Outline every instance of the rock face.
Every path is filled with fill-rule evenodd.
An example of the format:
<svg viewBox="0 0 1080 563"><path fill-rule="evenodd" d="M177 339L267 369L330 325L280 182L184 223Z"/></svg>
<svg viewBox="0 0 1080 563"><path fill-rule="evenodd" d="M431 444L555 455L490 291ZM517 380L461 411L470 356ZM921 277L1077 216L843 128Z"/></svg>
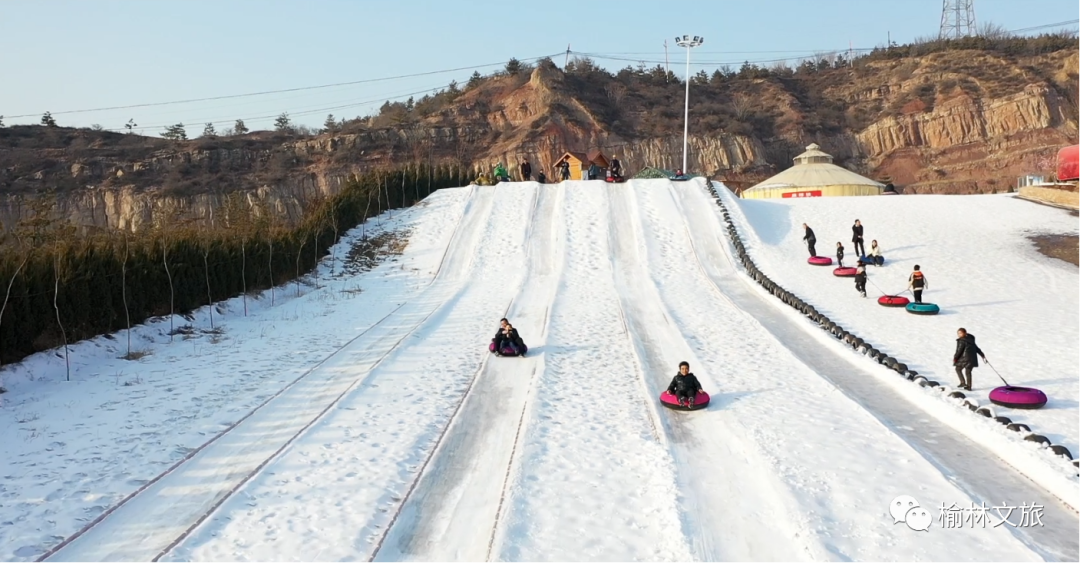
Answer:
<svg viewBox="0 0 1080 563"><path fill-rule="evenodd" d="M578 68L559 69L544 63L525 75L491 77L418 117L351 122L342 130L309 137L263 132L234 137L181 142L87 130L27 126L0 128L0 221L7 227L28 215L27 199L48 188L58 192L57 210L76 225L140 230L175 212L206 222L227 192L243 191L252 205L260 205L289 222L299 217L305 201L337 192L354 173L405 166L456 166L477 173L502 161L514 175L523 157L553 178L553 165L565 151L600 149L609 156L617 154L630 175L647 166L674 169L682 166L682 85L640 72L633 78ZM907 193L983 193L1010 190L1022 174L1052 174L1057 150L1077 139L1077 48L1031 56L1008 56L979 51L947 51L919 57L890 58L798 76L726 77L692 85L688 169L745 186L792 165L791 158L813 141L835 157L837 163L874 178L890 180Z"/></svg>

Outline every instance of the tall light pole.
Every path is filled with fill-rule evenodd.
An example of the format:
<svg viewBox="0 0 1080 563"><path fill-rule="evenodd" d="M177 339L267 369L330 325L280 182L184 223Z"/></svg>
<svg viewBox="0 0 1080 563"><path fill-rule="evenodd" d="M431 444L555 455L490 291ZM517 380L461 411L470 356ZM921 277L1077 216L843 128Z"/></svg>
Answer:
<svg viewBox="0 0 1080 563"><path fill-rule="evenodd" d="M688 126L689 93L690 77L690 50L694 47L701 45L704 41L703 37L684 35L680 37L676 37L676 42L680 47L685 47L687 52L686 73L686 87L684 117L683 161L682 168L683 173L687 174L687 148Z"/></svg>

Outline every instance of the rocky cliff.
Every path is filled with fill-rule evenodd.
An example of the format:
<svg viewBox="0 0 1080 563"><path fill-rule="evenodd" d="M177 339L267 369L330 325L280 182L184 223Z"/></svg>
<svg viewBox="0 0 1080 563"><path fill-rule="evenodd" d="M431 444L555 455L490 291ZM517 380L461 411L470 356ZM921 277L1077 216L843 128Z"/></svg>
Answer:
<svg viewBox="0 0 1080 563"><path fill-rule="evenodd" d="M414 105L388 104L380 114L313 137L268 132L182 142L96 131L31 126L0 128L0 221L9 226L27 214L26 199L48 189L58 192L58 211L77 225L142 230L168 210L181 209L190 217L208 218L225 193L239 190L284 218L296 219L305 201L336 192L355 172L423 163L486 170L498 161L513 165L528 157L535 169L548 171L565 150L602 149L607 155L618 154L631 173L646 166L674 168L682 165L682 84L659 69L626 69L612 75L581 59L562 70L547 62L519 74L500 73L460 91L446 92ZM1050 172L1057 148L1077 141L1077 50L1074 46L1026 56L983 51L944 51L923 56L887 57L793 71L753 69L695 77L691 89L690 169L748 184L788 167L805 145L815 141L841 164L872 177L890 180L907 192L978 193L1009 190L1021 174Z"/></svg>

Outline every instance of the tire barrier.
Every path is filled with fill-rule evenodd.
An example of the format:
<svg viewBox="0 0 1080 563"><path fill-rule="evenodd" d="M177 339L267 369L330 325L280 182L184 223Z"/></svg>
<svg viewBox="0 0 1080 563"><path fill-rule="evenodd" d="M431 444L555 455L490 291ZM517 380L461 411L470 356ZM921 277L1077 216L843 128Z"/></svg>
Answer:
<svg viewBox="0 0 1080 563"><path fill-rule="evenodd" d="M943 392L948 390L937 381L931 380L908 368L907 364L879 350L870 343L838 325L805 300L788 291L766 275L754 262L743 242L729 212L716 189L710 181L708 188L719 208L733 247L748 276L763 288L786 304L800 312L825 331L857 351L921 387L935 389ZM1071 452L1064 446L1051 444L1045 436L1033 433L1027 425L1013 422L1006 416L996 416L989 407L982 407L959 391L949 391L948 397L960 399L961 405L976 415L993 420L1005 426L1008 430L1024 434L1024 440L1046 445L1054 455L1072 460L1074 468L1080 469L1080 460L1074 459ZM931 310L930 304L925 304L922 308ZM919 310L915 313L937 313Z"/></svg>

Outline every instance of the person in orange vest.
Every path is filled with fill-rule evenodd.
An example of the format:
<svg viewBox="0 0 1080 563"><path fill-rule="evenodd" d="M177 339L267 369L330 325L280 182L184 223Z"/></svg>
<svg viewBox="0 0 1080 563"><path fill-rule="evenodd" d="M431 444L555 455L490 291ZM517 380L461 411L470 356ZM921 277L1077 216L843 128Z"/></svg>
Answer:
<svg viewBox="0 0 1080 563"><path fill-rule="evenodd" d="M924 289L928 288L928 284L925 276L920 270L920 265L915 265L912 273L909 277L909 289L913 290L914 298L916 303L922 303L922 293Z"/></svg>

